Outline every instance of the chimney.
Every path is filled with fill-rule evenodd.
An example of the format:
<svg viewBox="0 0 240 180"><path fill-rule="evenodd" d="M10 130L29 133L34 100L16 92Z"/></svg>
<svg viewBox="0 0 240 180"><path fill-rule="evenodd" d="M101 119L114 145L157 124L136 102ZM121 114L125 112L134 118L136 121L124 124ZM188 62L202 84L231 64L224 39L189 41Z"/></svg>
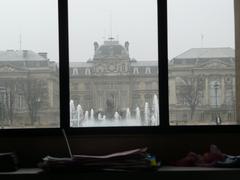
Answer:
<svg viewBox="0 0 240 180"><path fill-rule="evenodd" d="M43 52L39 52L38 54L42 57L47 60L48 58L47 54L49 53Z"/></svg>
<svg viewBox="0 0 240 180"><path fill-rule="evenodd" d="M98 50L99 44L97 42L94 42L94 52L96 52L97 48Z"/></svg>
<svg viewBox="0 0 240 180"><path fill-rule="evenodd" d="M127 51L128 53L129 51L129 42L127 40L125 43L125 48Z"/></svg>
<svg viewBox="0 0 240 180"><path fill-rule="evenodd" d="M28 50L23 50L23 58L26 58L28 54Z"/></svg>

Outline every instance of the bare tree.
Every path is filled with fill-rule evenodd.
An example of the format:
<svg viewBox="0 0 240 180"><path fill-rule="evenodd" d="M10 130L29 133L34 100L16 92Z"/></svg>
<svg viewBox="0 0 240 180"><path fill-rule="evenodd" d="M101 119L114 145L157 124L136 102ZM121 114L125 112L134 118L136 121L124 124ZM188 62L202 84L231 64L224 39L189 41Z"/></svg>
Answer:
<svg viewBox="0 0 240 180"><path fill-rule="evenodd" d="M1 128L4 128L4 122L6 115L6 114L4 103L5 105L4 100L3 92L2 94L0 90L0 120Z"/></svg>
<svg viewBox="0 0 240 180"><path fill-rule="evenodd" d="M15 111L15 107L16 97L15 99L16 93L16 82L17 81L8 79L9 80L2 80L0 81L1 91L1 115L2 119L8 120L11 125L13 123L13 119Z"/></svg>
<svg viewBox="0 0 240 180"><path fill-rule="evenodd" d="M21 89L25 99L26 104L28 109L29 115L31 121L31 125L33 125L38 120L37 117L42 104L44 92L44 81L40 79L32 78L29 75L26 79L22 79L21 85Z"/></svg>
<svg viewBox="0 0 240 180"><path fill-rule="evenodd" d="M201 99L203 88L203 76L201 75L196 75L192 74L191 76L180 78L183 80L179 88L179 96L183 98L185 103L189 106L191 112L190 113L190 117L192 121L197 105L198 106L199 104Z"/></svg>
<svg viewBox="0 0 240 180"><path fill-rule="evenodd" d="M6 104L8 116L10 123L11 124L13 123L13 119L15 111L16 94L16 81L14 80L10 81L6 81L5 83L7 88L6 94L7 98L7 102Z"/></svg>

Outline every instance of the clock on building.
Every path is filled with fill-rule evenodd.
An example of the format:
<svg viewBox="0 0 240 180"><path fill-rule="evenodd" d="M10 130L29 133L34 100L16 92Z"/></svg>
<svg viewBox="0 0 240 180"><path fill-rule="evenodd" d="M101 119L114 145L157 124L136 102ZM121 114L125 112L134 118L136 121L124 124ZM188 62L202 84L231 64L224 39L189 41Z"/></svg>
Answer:
<svg viewBox="0 0 240 180"><path fill-rule="evenodd" d="M112 71L110 72L115 71L115 67L112 63L111 65L109 65L108 69L110 70L108 71Z"/></svg>

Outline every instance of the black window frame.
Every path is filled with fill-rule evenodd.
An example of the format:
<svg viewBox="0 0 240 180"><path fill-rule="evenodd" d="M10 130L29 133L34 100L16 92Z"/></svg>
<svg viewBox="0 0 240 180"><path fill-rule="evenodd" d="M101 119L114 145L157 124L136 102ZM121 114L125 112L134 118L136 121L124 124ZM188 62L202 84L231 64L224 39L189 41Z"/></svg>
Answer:
<svg viewBox="0 0 240 180"><path fill-rule="evenodd" d="M158 134L165 133L169 134L178 133L212 133L239 132L240 128L240 125L224 125L218 126L214 125L180 126L170 126L169 113L168 78L168 37L167 14L167 0L157 0L158 20L158 65L159 100L160 126L130 127L95 127L73 128L70 127L70 112L69 107L65 104L69 104L70 94L69 81L70 83L69 66L69 54L68 11L68 0L58 0L58 13L59 53L59 64L60 109L60 127L52 128L17 129L4 129L0 130L0 134L12 136L21 135L25 136L34 135L41 135L45 136L56 135L61 135L61 129L65 129L68 134L73 135L78 135L82 134L91 135L102 135L113 134L117 135Z"/></svg>

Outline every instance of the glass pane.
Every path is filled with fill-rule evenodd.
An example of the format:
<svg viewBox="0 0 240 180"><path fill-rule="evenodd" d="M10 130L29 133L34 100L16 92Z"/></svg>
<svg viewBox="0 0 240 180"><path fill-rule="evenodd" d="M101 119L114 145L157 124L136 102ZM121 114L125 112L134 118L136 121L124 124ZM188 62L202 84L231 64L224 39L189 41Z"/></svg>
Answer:
<svg viewBox="0 0 240 180"><path fill-rule="evenodd" d="M170 125L222 125L237 124L235 117L235 53L234 14L234 9L233 0L183 0L168 0L168 14L169 68L169 89Z"/></svg>
<svg viewBox="0 0 240 180"><path fill-rule="evenodd" d="M1 24L0 35L1 42L0 49L0 128L40 128L59 127L59 93L58 58L58 8L56 0L1 0L0 5L0 20Z"/></svg>
<svg viewBox="0 0 240 180"><path fill-rule="evenodd" d="M79 1L69 0L69 22L70 44L70 127L132 126L155 126L159 125L158 90L158 62L157 29L157 0L91 0Z"/></svg>

